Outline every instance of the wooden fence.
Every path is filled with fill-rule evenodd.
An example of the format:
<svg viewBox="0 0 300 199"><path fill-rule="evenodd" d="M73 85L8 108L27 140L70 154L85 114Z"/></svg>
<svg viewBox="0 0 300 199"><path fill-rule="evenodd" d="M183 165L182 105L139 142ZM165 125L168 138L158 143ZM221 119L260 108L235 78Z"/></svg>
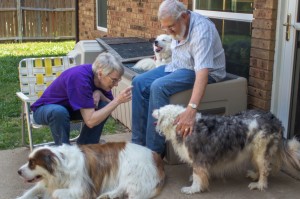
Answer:
<svg viewBox="0 0 300 199"><path fill-rule="evenodd" d="M48 40L71 39L75 39L76 14L75 11L75 0L0 0L0 41L15 40L15 41L30 40Z"/></svg>

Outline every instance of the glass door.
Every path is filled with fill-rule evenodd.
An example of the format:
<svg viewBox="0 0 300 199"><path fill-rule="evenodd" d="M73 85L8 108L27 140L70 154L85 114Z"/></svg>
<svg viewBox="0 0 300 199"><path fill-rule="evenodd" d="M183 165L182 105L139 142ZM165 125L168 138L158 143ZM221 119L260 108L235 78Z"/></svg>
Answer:
<svg viewBox="0 0 300 199"><path fill-rule="evenodd" d="M300 31L298 28L296 35L297 35L296 40L295 56L294 73L292 89L291 112L290 121L290 137L294 137L295 135L299 140L300 138L300 80L299 82L300 76ZM299 15L298 18L298 23L300 22L299 19ZM298 10L300 10L299 7L298 5Z"/></svg>
<svg viewBox="0 0 300 199"><path fill-rule="evenodd" d="M278 21L277 25L278 29L277 46L275 50L275 60L276 62L274 70L273 80L271 110L282 122L285 129L284 136L289 138L291 137L300 135L300 127L298 123L300 122L300 106L299 102L300 92L299 80L300 72L300 54L299 50L300 36L300 18L299 13L300 9L299 0L291 0L287 1L279 1L278 7L280 11L278 17Z"/></svg>

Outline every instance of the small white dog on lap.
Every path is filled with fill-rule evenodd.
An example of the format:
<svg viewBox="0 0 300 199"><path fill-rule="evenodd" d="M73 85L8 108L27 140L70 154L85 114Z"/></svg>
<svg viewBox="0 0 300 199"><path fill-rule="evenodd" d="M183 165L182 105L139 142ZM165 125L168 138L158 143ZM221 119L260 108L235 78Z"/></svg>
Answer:
<svg viewBox="0 0 300 199"><path fill-rule="evenodd" d="M150 58L146 58L142 59L135 64L132 68L135 69L139 70L146 71L150 70L156 67L170 63L172 58L171 45L172 38L170 35L164 34L160 34L162 35L157 36L153 44L154 55L155 55L154 59Z"/></svg>

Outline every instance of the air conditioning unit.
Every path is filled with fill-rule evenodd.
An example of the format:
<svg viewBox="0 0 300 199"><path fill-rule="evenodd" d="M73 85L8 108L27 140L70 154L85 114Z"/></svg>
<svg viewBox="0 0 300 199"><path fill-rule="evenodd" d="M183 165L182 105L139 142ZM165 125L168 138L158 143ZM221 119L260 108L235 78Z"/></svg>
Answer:
<svg viewBox="0 0 300 199"><path fill-rule="evenodd" d="M68 53L68 56L74 57L77 64L78 65L82 64L93 63L96 57L101 53L107 51L95 40L84 40L77 42L73 50Z"/></svg>

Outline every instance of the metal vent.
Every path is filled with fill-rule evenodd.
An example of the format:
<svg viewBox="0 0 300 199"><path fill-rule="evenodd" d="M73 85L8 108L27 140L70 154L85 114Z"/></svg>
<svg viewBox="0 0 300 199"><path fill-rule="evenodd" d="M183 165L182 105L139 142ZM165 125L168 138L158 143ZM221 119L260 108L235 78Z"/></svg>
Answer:
<svg viewBox="0 0 300 199"><path fill-rule="evenodd" d="M149 40L144 39L135 37L129 37L117 38L109 37L106 37L102 38L96 38L96 41L105 49L117 57L120 58L123 63L130 62L136 62L141 59L148 57L153 57L154 55L152 44Z"/></svg>

